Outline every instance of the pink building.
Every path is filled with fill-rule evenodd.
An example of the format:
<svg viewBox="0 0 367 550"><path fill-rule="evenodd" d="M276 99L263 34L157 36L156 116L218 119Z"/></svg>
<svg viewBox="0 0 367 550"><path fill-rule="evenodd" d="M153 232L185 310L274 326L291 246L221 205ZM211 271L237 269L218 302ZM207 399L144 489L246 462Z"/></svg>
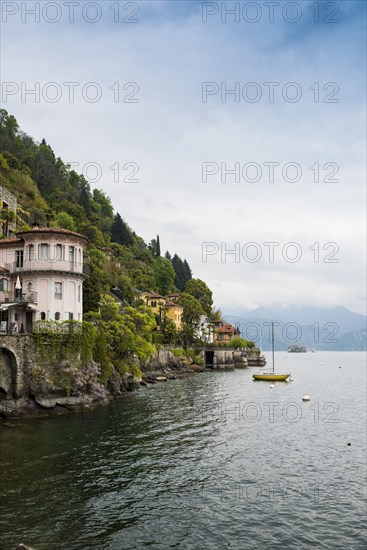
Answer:
<svg viewBox="0 0 367 550"><path fill-rule="evenodd" d="M86 276L83 264L83 250L88 241L82 235L68 230L57 228L35 228L31 230L20 232L14 237L10 237L0 240L0 332L25 332L30 330L34 322L40 320L54 320L58 321L71 320L82 321L83 309L83 282Z"/></svg>

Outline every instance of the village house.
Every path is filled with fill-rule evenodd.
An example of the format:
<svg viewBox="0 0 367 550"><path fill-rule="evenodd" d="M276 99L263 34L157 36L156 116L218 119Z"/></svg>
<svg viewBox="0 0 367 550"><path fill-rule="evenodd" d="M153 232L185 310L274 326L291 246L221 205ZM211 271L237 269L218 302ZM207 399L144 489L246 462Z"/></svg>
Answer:
<svg viewBox="0 0 367 550"><path fill-rule="evenodd" d="M85 237L75 232L59 228L36 228L19 232L13 237L7 237L0 240L0 332L25 332L30 331L34 322L40 320L51 320L60 321L71 320L82 321L83 313L83 282L86 276L83 261L83 254L84 248L88 241Z"/></svg>
<svg viewBox="0 0 367 550"><path fill-rule="evenodd" d="M174 295L169 295L168 297L164 297L156 293L150 293L146 292L139 295L140 299L142 299L147 307L150 307L153 311L159 318L159 325L161 325L164 316L175 323L177 329L180 330L182 327L182 315L184 310L183 307L178 304L169 297L179 297L178 293Z"/></svg>
<svg viewBox="0 0 367 550"><path fill-rule="evenodd" d="M214 342L214 325L206 315L202 315L199 320L195 328L196 337L205 343L210 344Z"/></svg>
<svg viewBox="0 0 367 550"><path fill-rule="evenodd" d="M214 325L214 342L221 342L225 343L230 341L234 336L240 335L240 330L230 324L223 321L218 321L213 323Z"/></svg>

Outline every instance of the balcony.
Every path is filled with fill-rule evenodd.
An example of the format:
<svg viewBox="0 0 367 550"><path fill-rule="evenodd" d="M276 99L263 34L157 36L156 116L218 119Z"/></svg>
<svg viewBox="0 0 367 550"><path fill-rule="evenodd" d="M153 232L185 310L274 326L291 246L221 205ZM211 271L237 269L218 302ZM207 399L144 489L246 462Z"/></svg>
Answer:
<svg viewBox="0 0 367 550"><path fill-rule="evenodd" d="M44 259L40 260L24 260L24 262L13 262L4 264L4 268L11 273L19 273L19 274L28 272L63 272L63 273L84 275L85 277L89 275L89 265L85 263L81 263L69 261L48 259Z"/></svg>
<svg viewBox="0 0 367 550"><path fill-rule="evenodd" d="M0 291L0 304L4 305L9 304L18 304L22 305L31 303L32 304L37 304L38 300L38 292L24 292L15 290L17 291Z"/></svg>

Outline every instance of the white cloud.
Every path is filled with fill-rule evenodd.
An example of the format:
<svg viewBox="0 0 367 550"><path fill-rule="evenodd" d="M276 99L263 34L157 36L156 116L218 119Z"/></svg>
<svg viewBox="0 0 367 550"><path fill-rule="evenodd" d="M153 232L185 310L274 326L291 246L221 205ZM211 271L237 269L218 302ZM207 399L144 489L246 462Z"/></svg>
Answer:
<svg viewBox="0 0 367 550"><path fill-rule="evenodd" d="M304 37L289 37L287 25L235 26L236 25L202 24L200 12L180 10L180 17L172 17L175 9L162 1L144 15L143 5L140 10L141 23L137 25L21 24L15 20L3 26L3 60L2 81L26 82L28 86L37 80L41 85L51 81L59 82L63 92L62 100L54 104L30 99L22 103L18 94L2 106L17 117L21 127L40 141L44 137L65 161L78 161L82 166L89 162L100 163L104 177L94 185L108 192L115 207L147 241L159 233L163 249L187 258L197 277L205 279L214 290L216 303L235 307L240 302L245 308L271 302L275 294L280 303L342 304L360 311L363 309L363 265L358 244L364 236L364 104L362 91L361 60L355 58L356 37L353 26L340 25L331 31L319 29L313 38L311 29ZM305 250L316 241L322 244L332 241L340 245L339 264L330 266L303 261L296 265L260 262L258 264L202 263L201 242L297 241ZM256 103L228 99L224 104L218 95L201 102L202 82L260 82L264 96L268 91L263 82L275 81L283 84L276 88L277 100L272 104L263 99ZM228 164L256 162L262 166L264 176L258 183L221 182L219 177L209 178L205 185L201 180L201 166L204 161ZM263 162L276 161L282 165L296 161L302 168L303 178L298 183L268 182ZM111 167L117 161L121 168L127 161L139 163L139 184L114 183ZM139 84L138 103L113 102L113 91L108 88L116 82L135 82ZM320 162L322 179L330 172L322 168L328 161L339 164L338 183L315 183L309 167ZM302 100L294 104L283 101L277 92L288 82L298 82L302 90ZM103 91L101 102L88 104L79 94L84 83L97 82ZM339 103L323 103L322 99L333 89L322 90L326 82L337 82ZM63 82L77 81L76 102L70 105ZM313 92L308 87L320 81L321 102L313 103Z"/></svg>

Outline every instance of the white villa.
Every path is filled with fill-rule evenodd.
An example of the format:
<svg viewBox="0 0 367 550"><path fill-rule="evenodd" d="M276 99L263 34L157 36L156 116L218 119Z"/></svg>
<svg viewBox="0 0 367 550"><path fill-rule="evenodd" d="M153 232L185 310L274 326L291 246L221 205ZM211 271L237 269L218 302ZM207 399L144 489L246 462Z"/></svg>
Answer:
<svg viewBox="0 0 367 550"><path fill-rule="evenodd" d="M209 318L203 315L201 316L199 321L195 328L196 337L202 341L208 344L213 343L214 339L214 327Z"/></svg>
<svg viewBox="0 0 367 550"><path fill-rule="evenodd" d="M83 282L86 276L83 264L83 250L88 241L80 234L60 228L41 228L37 227L30 230L19 232L13 237L8 237L0 240L0 332L30 332L33 322L40 320L54 320L58 321L71 320L82 321L83 311Z"/></svg>

